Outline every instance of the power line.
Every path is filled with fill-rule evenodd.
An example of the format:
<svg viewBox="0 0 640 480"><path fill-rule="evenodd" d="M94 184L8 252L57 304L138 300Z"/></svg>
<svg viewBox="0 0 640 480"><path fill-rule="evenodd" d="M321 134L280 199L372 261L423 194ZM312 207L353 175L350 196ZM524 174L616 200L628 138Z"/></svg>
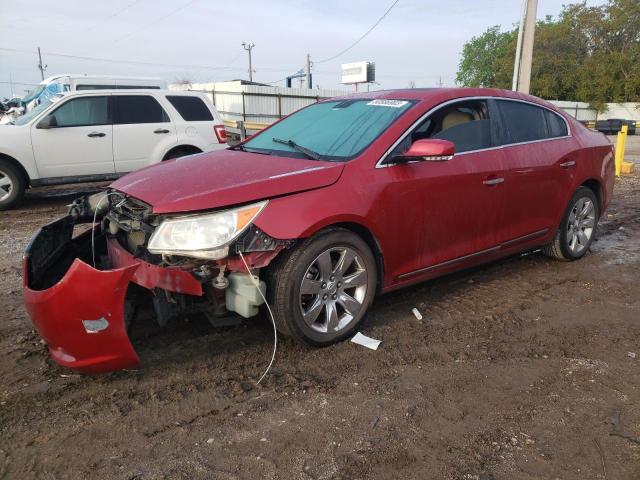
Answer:
<svg viewBox="0 0 640 480"><path fill-rule="evenodd" d="M45 54L49 57L56 57L87 61L93 61L109 63L162 67L170 67L199 70L212 70L235 71L245 71L245 69L238 67L222 66L187 64L178 64L151 62L130 60L122 60L96 57L75 55L71 54L47 52L43 51L43 55ZM19 53L24 53L32 55L34 52L29 50L9 48L0 47L0 51ZM260 70L266 71L279 72L289 71L292 69L286 68L269 68L265 67Z"/></svg>
<svg viewBox="0 0 640 480"><path fill-rule="evenodd" d="M139 33L160 22L168 17L173 15L185 9L198 0L190 0L190 1L166 14L162 16L157 18L149 23L148 23L141 28L133 31L117 39L112 42L113 44L118 43Z"/></svg>
<svg viewBox="0 0 640 480"><path fill-rule="evenodd" d="M376 28L381 21L386 17L397 4L401 0L395 0L380 18L374 23L372 27L367 30L364 34L353 43L349 46L335 55L331 57L315 62L316 63L324 63L332 60L342 55L358 44L361 41L372 31Z"/></svg>

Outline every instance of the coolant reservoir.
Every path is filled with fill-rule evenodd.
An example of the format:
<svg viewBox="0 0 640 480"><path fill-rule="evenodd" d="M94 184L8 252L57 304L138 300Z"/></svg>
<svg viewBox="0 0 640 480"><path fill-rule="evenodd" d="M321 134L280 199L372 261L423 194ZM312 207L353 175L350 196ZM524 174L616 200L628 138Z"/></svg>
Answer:
<svg viewBox="0 0 640 480"><path fill-rule="evenodd" d="M228 275L229 285L226 290L226 307L229 311L233 311L246 318L257 315L258 311L258 306L262 305L264 301L259 291L250 275L246 273L233 272ZM254 276L255 281L258 283L263 295L266 295L266 283Z"/></svg>

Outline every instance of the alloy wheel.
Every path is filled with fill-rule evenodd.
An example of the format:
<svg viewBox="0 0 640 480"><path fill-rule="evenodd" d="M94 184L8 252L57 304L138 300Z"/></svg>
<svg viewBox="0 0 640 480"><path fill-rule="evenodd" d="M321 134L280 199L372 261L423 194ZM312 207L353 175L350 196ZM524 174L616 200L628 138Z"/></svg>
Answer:
<svg viewBox="0 0 640 480"><path fill-rule="evenodd" d="M10 196L12 192L14 187L11 179L8 174L1 170L0 171L0 201L4 201Z"/></svg>
<svg viewBox="0 0 640 480"><path fill-rule="evenodd" d="M595 229L595 207L592 201L586 197L582 197L577 200L570 213L567 224L567 242L569 250L575 254L579 254L588 246Z"/></svg>
<svg viewBox="0 0 640 480"><path fill-rule="evenodd" d="M326 250L316 257L307 269L300 285L299 303L304 321L311 329L321 333L335 334L347 328L363 309L363 303L366 297L368 285L368 275L365 264L356 251L348 247L335 247Z"/></svg>

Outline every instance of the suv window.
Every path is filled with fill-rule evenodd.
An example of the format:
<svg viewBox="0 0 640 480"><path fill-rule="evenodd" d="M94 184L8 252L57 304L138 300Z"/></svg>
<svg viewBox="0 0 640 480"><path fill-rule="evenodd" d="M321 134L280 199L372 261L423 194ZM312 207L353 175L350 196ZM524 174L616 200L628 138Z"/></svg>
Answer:
<svg viewBox="0 0 640 480"><path fill-rule="evenodd" d="M549 110L545 110L545 114L549 136L553 138L567 136L568 134L567 126L564 120L557 114Z"/></svg>
<svg viewBox="0 0 640 480"><path fill-rule="evenodd" d="M485 149L492 146L491 126L488 107L486 100L465 100L448 105L436 111L415 128L394 150L390 157L405 153L414 141L421 139L432 138L448 140L454 143L456 153Z"/></svg>
<svg viewBox="0 0 640 480"><path fill-rule="evenodd" d="M77 98L67 101L51 113L55 115L58 127L69 127L84 126L105 125L110 123L109 118L108 97L104 96L94 96L88 97Z"/></svg>
<svg viewBox="0 0 640 480"><path fill-rule="evenodd" d="M147 95L113 95L114 109L113 124L132 124L155 123L164 123L169 122L169 118L162 107L154 97Z"/></svg>
<svg viewBox="0 0 640 480"><path fill-rule="evenodd" d="M511 144L539 140L547 138L547 128L545 117L545 109L527 103L505 100L498 100L497 103L501 111L503 121L506 127L506 133L503 144Z"/></svg>
<svg viewBox="0 0 640 480"><path fill-rule="evenodd" d="M193 96L166 96L167 99L178 112L185 121L212 121L213 117L209 109L202 100L203 99Z"/></svg>

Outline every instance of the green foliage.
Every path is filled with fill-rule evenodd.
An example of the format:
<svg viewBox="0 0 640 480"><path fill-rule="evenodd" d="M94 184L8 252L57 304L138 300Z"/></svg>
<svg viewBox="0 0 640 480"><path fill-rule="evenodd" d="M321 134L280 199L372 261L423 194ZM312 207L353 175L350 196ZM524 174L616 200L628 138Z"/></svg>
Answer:
<svg viewBox="0 0 640 480"><path fill-rule="evenodd" d="M538 23L536 28L532 70L531 93L544 98L585 101L601 110L606 102L640 102L640 0L610 0L606 5L588 8L585 3L572 4L564 7L558 18L548 17ZM517 40L517 27L503 33L499 26L495 26L464 44L456 80L460 85L510 88Z"/></svg>

